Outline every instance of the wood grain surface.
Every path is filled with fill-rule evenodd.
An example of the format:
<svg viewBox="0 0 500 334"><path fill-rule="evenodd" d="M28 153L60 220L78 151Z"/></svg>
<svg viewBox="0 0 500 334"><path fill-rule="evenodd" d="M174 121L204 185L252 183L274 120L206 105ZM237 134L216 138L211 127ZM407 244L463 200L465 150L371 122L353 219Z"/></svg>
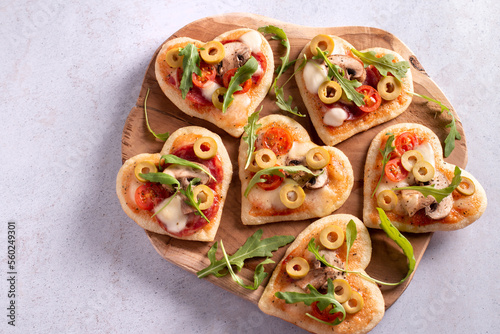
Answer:
<svg viewBox="0 0 500 334"><path fill-rule="evenodd" d="M185 115L169 101L161 91L154 74L154 62L159 46L146 71L140 94L125 123L122 139L122 161L140 153L155 153L161 150L163 142L156 140L147 130L144 115L144 99L149 88L147 107L150 125L156 133L172 132L180 127L194 125L205 127L221 136L232 159L234 172L216 241L223 240L227 253L232 254L258 229L263 228L263 238L275 235L296 235L314 220L276 223L259 226L244 226L241 222L240 185L237 162L239 139L235 139L211 123ZM449 107L457 119L457 127L463 139L456 143L456 148L446 161L465 168L467 161L466 141L461 123L450 103L438 87L427 75L414 54L405 44L392 34L376 28L354 26L344 27L306 27L251 14L236 13L221 16L207 17L187 25L168 38L189 37L203 41L209 41L225 31L243 27L256 29L262 26L274 25L283 29L289 38L291 46L290 59L295 59L305 44L318 33L337 35L351 43L359 50L370 47L382 47L394 50L410 62L415 92L432 97L442 102ZM336 213L350 213L362 219L363 173L367 150L373 137L386 126L396 123L413 122L425 125L432 129L443 143L449 130L444 127L451 121L448 115L439 113L440 107L415 96L408 110L395 119L359 134L337 145L348 157L353 167L355 180L351 195L345 203ZM153 246L162 257L189 272L195 273L209 264L206 254L213 243L208 243L178 240L167 236L146 232ZM382 230L370 230L373 246L372 260L366 271L373 277L387 281L398 281L405 276L407 269L406 258L394 242L386 237ZM228 275L222 278L206 277L209 281L253 303L257 303L262 293L267 280L255 291L240 288ZM415 257L418 263L422 257L432 236L431 232L425 234L405 234L414 247ZM392 288L382 287L386 308L390 307L410 284L411 277L403 284ZM292 95L301 113L307 113L293 78L285 87L285 96ZM252 280L254 268L262 259L248 260L239 275L246 280L248 285ZM263 107L262 116L274 113L283 114L275 104L274 96L269 94L262 103ZM322 145L308 117L302 118L287 114L302 124L307 129L314 143ZM275 62L278 66L285 50L279 41L269 39L273 50ZM287 248L283 247L274 253L273 260L279 261ZM290 68L280 79L281 84L291 76ZM274 265L265 265L267 273L272 273ZM222 257L219 251L217 257Z"/></svg>

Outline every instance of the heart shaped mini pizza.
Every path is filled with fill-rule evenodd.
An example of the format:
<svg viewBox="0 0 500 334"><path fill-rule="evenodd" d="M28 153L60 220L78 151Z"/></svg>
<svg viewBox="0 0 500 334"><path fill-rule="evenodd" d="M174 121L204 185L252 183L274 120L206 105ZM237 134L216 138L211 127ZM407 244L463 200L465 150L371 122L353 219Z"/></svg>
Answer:
<svg viewBox="0 0 500 334"><path fill-rule="evenodd" d="M385 310L385 303L380 289L375 283L368 279L364 270L370 262L372 250L370 235L362 222L352 215L340 214L325 217L314 222L301 232L287 250L283 258L276 267L257 305L263 312L278 317L314 333L341 333L358 334L367 333L377 325L383 317Z"/></svg>
<svg viewBox="0 0 500 334"><path fill-rule="evenodd" d="M227 32L206 43L186 37L181 37L169 40L163 45L156 58L155 69L156 78L163 92L180 110L189 115L206 120L216 125L235 137L239 137L242 133L248 117L257 107L266 95L271 84L274 70L274 61L272 51L269 44L262 34L254 30L243 28Z"/></svg>
<svg viewBox="0 0 500 334"><path fill-rule="evenodd" d="M160 153L152 154L140 154L127 160L120 169L117 176L116 187L117 195L126 214L140 226L147 230L160 234L168 235L179 239L205 241L213 241L219 225L227 192L232 176L232 165L227 151L218 135L206 129L195 126L190 126L179 129L172 133L164 145Z"/></svg>
<svg viewBox="0 0 500 334"><path fill-rule="evenodd" d="M470 173L444 161L441 145L437 136L428 128L419 124L403 123L386 128L375 137L370 145L365 166L364 183L364 201L363 218L367 227L378 228L380 222L377 207L383 208L390 220L400 231L413 232L428 232L444 230L455 230L463 228L477 220L485 210L487 203L486 195L482 186Z"/></svg>
<svg viewBox="0 0 500 334"><path fill-rule="evenodd" d="M279 115L269 115L257 121L258 113L254 113L249 119L245 134L241 139L238 158L240 179L242 188L242 208L241 217L244 225L254 225L286 220L299 220L327 216L338 208L347 200L353 185L353 173L351 165L345 154L336 148L316 145L311 140L307 132L299 123L288 117Z"/></svg>
<svg viewBox="0 0 500 334"><path fill-rule="evenodd" d="M298 59L307 59L306 63L297 60L295 67L297 72L296 79L299 90L317 133L324 143L332 146L358 133L395 118L406 110L412 101L413 84L412 77L408 62L401 56L394 51L382 48L372 48L359 52L353 46L343 39L335 36L321 34L313 38L302 50Z"/></svg>

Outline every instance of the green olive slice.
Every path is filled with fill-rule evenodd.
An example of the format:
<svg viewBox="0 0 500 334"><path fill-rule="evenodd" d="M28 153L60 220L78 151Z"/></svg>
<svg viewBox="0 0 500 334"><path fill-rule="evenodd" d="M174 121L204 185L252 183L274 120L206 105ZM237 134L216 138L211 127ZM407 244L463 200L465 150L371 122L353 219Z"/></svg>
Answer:
<svg viewBox="0 0 500 334"><path fill-rule="evenodd" d="M424 160L418 162L413 166L412 173L416 180L420 182L426 182L430 181L434 177L435 171L434 167L428 162Z"/></svg>
<svg viewBox="0 0 500 334"><path fill-rule="evenodd" d="M215 140L211 137L199 137L195 142L193 147L195 155L199 158L204 160L213 158L216 155L217 151L217 144Z"/></svg>
<svg viewBox="0 0 500 334"><path fill-rule="evenodd" d="M310 50L313 56L316 56L318 52L317 51L318 46L323 52L327 52L327 55L331 55L333 51L335 45L333 40L331 36L323 34L319 34L312 39L310 43Z"/></svg>
<svg viewBox="0 0 500 334"><path fill-rule="evenodd" d="M199 201L199 209L201 210L205 210L211 207L214 202L214 194L211 188L210 188L206 185L201 184L201 185L196 186L193 190L193 196L195 200Z"/></svg>
<svg viewBox="0 0 500 334"><path fill-rule="evenodd" d="M424 159L423 155L418 151L416 150L410 150L405 152L404 152L402 156L401 157L401 161L402 165L407 171L411 172L415 164L420 161L423 161Z"/></svg>
<svg viewBox="0 0 500 334"><path fill-rule="evenodd" d="M140 174L154 173L157 172L157 168L155 164L149 161L142 161L138 163L137 163L134 169L134 174L138 181L143 182L147 182L147 180L146 180L139 175Z"/></svg>
<svg viewBox="0 0 500 334"><path fill-rule="evenodd" d="M330 161L330 155L328 151L324 148L322 147L317 147L310 149L306 154L306 162L309 167L313 169L321 169L325 167Z"/></svg>
<svg viewBox="0 0 500 334"><path fill-rule="evenodd" d="M272 167L276 165L277 159L276 155L272 150L265 148L256 151L255 154L254 159L258 167L262 169L268 168Z"/></svg>
<svg viewBox="0 0 500 334"><path fill-rule="evenodd" d="M310 269L309 264L304 258L300 257L295 257L286 263L286 271L291 278L296 279L300 279L306 276L308 273Z"/></svg>
<svg viewBox="0 0 500 334"><path fill-rule="evenodd" d="M306 196L304 190L294 181L290 180L281 187L280 192L280 200L287 208L291 209L295 209L299 207L303 204Z"/></svg>
<svg viewBox="0 0 500 334"><path fill-rule="evenodd" d="M321 101L326 104L331 104L337 102L342 96L343 91L340 85L335 81L326 81L322 84L321 84L318 90L318 95Z"/></svg>
<svg viewBox="0 0 500 334"><path fill-rule="evenodd" d="M340 303L344 303L345 302L351 297L352 291L350 284L344 279L342 279L338 278L338 279L333 280L334 290L334 296L336 300Z"/></svg>
<svg viewBox="0 0 500 334"><path fill-rule="evenodd" d="M364 305L364 301L362 296L356 291L352 290L350 298L345 302L342 305L347 313L352 314L356 313L362 309Z"/></svg>
<svg viewBox="0 0 500 334"><path fill-rule="evenodd" d="M200 55L201 57L207 64L212 65L218 64L225 56L225 50L223 44L218 41L210 41L204 45L200 51Z"/></svg>
<svg viewBox="0 0 500 334"><path fill-rule="evenodd" d="M380 192L377 196L377 205L385 211L390 211L394 210L398 202L398 198L394 191L393 191L389 189L385 189Z"/></svg>
<svg viewBox="0 0 500 334"><path fill-rule="evenodd" d="M169 50L168 50L165 57L167 63L170 67L175 68L181 67L183 62L183 56L179 56L179 48L173 48Z"/></svg>
<svg viewBox="0 0 500 334"><path fill-rule="evenodd" d="M397 98L401 93L402 89L401 82L396 78L392 76L386 76L379 81L377 85L377 90L382 99L387 100L393 100Z"/></svg>
<svg viewBox="0 0 500 334"><path fill-rule="evenodd" d="M212 102L215 107L221 110L222 110L223 106L224 97L227 91L228 90L224 87L220 87L216 89L212 95Z"/></svg>
<svg viewBox="0 0 500 334"><path fill-rule="evenodd" d="M261 169L257 164L255 158L255 151L252 155L251 161L249 165L246 169L250 171L255 173L261 170Z"/></svg>
<svg viewBox="0 0 500 334"><path fill-rule="evenodd" d="M336 225L329 225L323 229L320 233L319 240L322 245L326 248L331 250L339 248L343 244L344 240L344 231L340 226Z"/></svg>
<svg viewBox="0 0 500 334"><path fill-rule="evenodd" d="M475 186L473 181L471 179L464 176L461 177L461 181L460 183L456 189L460 194L467 196L474 194L475 190Z"/></svg>

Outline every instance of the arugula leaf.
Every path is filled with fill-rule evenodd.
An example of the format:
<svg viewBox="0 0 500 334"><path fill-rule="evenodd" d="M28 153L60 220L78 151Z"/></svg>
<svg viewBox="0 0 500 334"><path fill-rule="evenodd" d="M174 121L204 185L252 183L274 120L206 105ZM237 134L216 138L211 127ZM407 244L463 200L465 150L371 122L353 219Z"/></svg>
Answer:
<svg viewBox="0 0 500 334"><path fill-rule="evenodd" d="M352 47L351 52L362 60L365 65L373 65L379 71L382 76L387 76L389 72L394 75L397 79L401 81L405 76L410 67L408 61L403 61L393 62L394 55L390 54L387 54L382 57L378 58L375 51L361 52L353 48Z"/></svg>
<svg viewBox="0 0 500 334"><path fill-rule="evenodd" d="M155 137L163 141L165 141L167 140L169 136L169 132L168 132L161 134L156 134L151 128L149 124L147 110L147 102L150 90L148 87L144 102L144 106L145 118L146 124L149 131Z"/></svg>
<svg viewBox="0 0 500 334"><path fill-rule="evenodd" d="M187 199L185 203L195 208L196 210L195 214L200 216L204 218L209 224L210 222L211 221L207 218L199 207L200 201L195 199L194 194L192 190L192 185L197 183L200 182L200 178L193 178L195 179L191 180L185 190L184 189L180 189L181 194L183 194Z"/></svg>
<svg viewBox="0 0 500 334"><path fill-rule="evenodd" d="M343 77L341 73L345 72L337 65L331 63L328 59L325 52L318 47L317 48L318 54L312 59L323 59L327 65L329 69L329 78L334 77L340 85L342 89L346 94L347 98L352 101L358 106L361 106L365 104L363 98L365 96L354 89L362 85L358 80L349 80Z"/></svg>
<svg viewBox="0 0 500 334"><path fill-rule="evenodd" d="M348 267L348 259L350 250L357 236L357 230L355 222L351 219L347 225L346 228L345 236L347 249L346 251L346 255L345 268L347 271Z"/></svg>
<svg viewBox="0 0 500 334"><path fill-rule="evenodd" d="M243 246L242 246L232 255L228 256L230 264L235 266L238 270L242 269L245 260L255 257L271 257L273 251L275 251L281 247L287 245L295 239L293 236L275 236L261 240L260 240L264 231L260 229L247 239ZM211 248L207 254L211 263L209 266L197 272L198 278L202 278L212 274L218 277L224 276L228 273L222 273L220 272L228 266L224 260L216 260L215 255L217 248L217 242Z"/></svg>
<svg viewBox="0 0 500 334"><path fill-rule="evenodd" d="M421 192L423 196L427 197L428 196L433 196L436 200L437 203L439 203L445 198L451 194L459 185L461 181L461 171L459 167L455 165L454 176L450 185L445 188L441 189L436 189L434 184L427 186L410 186L406 187L396 188L396 190L415 190Z"/></svg>
<svg viewBox="0 0 500 334"><path fill-rule="evenodd" d="M304 59L297 69L281 87L275 87L274 90L276 97L276 105L282 110L291 113L296 116L302 117L306 117L306 115L302 114L298 111L298 107L296 106L292 108L293 97L289 94L288 100L285 100L283 87L296 75L296 73L304 68L307 62L306 56L304 54Z"/></svg>
<svg viewBox="0 0 500 334"><path fill-rule="evenodd" d="M342 319L337 318L331 323L323 321L315 317L308 313L306 315L320 322L331 325L338 325L345 319L346 315L344 307L335 299L334 290L334 286L331 278L328 278L328 286L326 294L319 293L310 283L307 287L311 293L287 292L276 292L275 295L277 298L282 299L288 304L290 304L302 302L308 306L315 302L318 302L317 306L320 311L322 311L332 303L333 307L329 312L331 314L338 313L338 312L342 313Z"/></svg>
<svg viewBox="0 0 500 334"><path fill-rule="evenodd" d="M395 148L392 144L395 138L393 133L388 133L385 135L389 135L385 145L384 150L379 150L382 155L383 159L382 160L382 172L377 184L372 194L372 197L374 197L377 190L384 175L385 166L389 160L389 157L391 153Z"/></svg>
<svg viewBox="0 0 500 334"><path fill-rule="evenodd" d="M160 159L160 163L163 159L163 163L167 164L168 163L184 166L193 168L194 169L200 170L207 174L211 179L216 180L214 176L212 176L210 172L207 168L203 166L187 160L181 158L171 154L167 154L169 155L162 155Z"/></svg>
<svg viewBox="0 0 500 334"><path fill-rule="evenodd" d="M287 49L284 56L280 58L282 65L288 64L289 57L290 53L290 44L286 34L282 29L271 25L258 28L258 31L264 34L275 34L271 38L276 40L280 40L281 44ZM279 78L285 70L285 66L281 66L273 83L272 87L275 88L277 87L277 82Z"/></svg>
<svg viewBox="0 0 500 334"><path fill-rule="evenodd" d="M184 56L183 61L183 73L179 87L181 91L182 97L184 100L188 92L193 86L192 79L192 74L194 73L201 76L200 63L200 58L198 50L194 44L190 43L185 46L185 47L180 49L179 55Z"/></svg>
<svg viewBox="0 0 500 334"><path fill-rule="evenodd" d="M252 56L244 65L238 68L238 69L230 81L226 92L224 95L224 99L223 103L222 112L225 113L227 109L234 99L233 94L237 91L242 90L241 84L250 79L255 72L257 71L258 67L258 63L256 59Z"/></svg>
<svg viewBox="0 0 500 334"><path fill-rule="evenodd" d="M256 132L262 125L257 123L259 115L262 110L262 106L261 109L252 113L248 118L247 124L244 127L244 129L246 136L243 137L243 140L247 143L248 147L247 152L247 158L245 166L245 169L247 169L252 159L252 155L255 150L255 142L257 138Z"/></svg>
<svg viewBox="0 0 500 334"><path fill-rule="evenodd" d="M448 157L451 154L455 147L455 140L460 140L461 136L457 129L456 124L456 120L453 114L449 108L439 101L434 99L427 96L412 92L411 94L425 99L431 102L433 102L439 105L441 109L440 113L442 114L445 110L450 115L452 119L450 123L445 127L450 129L450 131L444 142L445 143L444 152L444 157Z"/></svg>
<svg viewBox="0 0 500 334"><path fill-rule="evenodd" d="M283 172L292 173L296 173L302 171L314 176L314 173L306 167L301 165L297 166L276 166L268 168L263 169L259 171L253 176L248 185L244 193L244 196L247 197L251 189L258 183L263 183L267 181L260 176L264 175L277 175L281 177L285 177Z"/></svg>
<svg viewBox="0 0 500 334"><path fill-rule="evenodd" d="M319 246L316 246L315 239L313 238L312 237L308 244L308 251L309 251L314 254L316 259L321 262L326 266L330 267L336 270L347 273L353 273L339 267L333 265L328 262L325 257L319 254Z"/></svg>
<svg viewBox="0 0 500 334"><path fill-rule="evenodd" d="M225 251L222 240L220 241L221 249L223 254L223 258L229 271L229 272L233 279L235 281L241 286L247 289L254 290L258 288L268 274L264 270L264 264L274 263L274 261L268 258L257 265L254 272L254 281L253 285L248 285L244 284L243 280L238 276L237 276L232 268L230 261L226 252Z"/></svg>
<svg viewBox="0 0 500 334"><path fill-rule="evenodd" d="M159 183L172 186L179 187L180 185L179 181L171 175L159 172L155 172L157 173L145 173L147 174L141 173L139 175L140 177L151 182Z"/></svg>

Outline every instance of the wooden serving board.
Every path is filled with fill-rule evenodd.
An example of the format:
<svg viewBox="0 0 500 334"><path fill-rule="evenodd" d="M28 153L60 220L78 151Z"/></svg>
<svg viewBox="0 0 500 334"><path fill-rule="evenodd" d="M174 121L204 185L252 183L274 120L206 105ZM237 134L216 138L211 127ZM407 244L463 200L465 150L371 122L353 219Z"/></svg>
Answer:
<svg viewBox="0 0 500 334"><path fill-rule="evenodd" d="M144 115L144 99L149 88L147 107L150 125L156 133L172 132L181 127L192 125L205 127L221 136L232 159L234 172L216 239L223 240L227 253L232 254L258 229L263 228L264 238L276 235L296 235L314 220L276 223L259 226L244 226L241 222L241 193L237 161L239 141L211 123L185 115L163 94L155 78L154 66L159 47L147 68L140 94L125 123L122 140L122 161L141 153L158 153L164 144L157 140L147 130ZM359 50L377 46L395 50L410 62L415 92L429 96L442 102L449 107L455 115L462 140L456 143L456 148L446 161L464 168L467 162L467 148L462 126L450 103L434 82L429 78L412 51L393 35L380 29L354 26L317 28L301 26L251 14L238 13L205 18L188 24L168 38L189 37L203 41L210 41L223 32L243 27L256 29L268 25L274 25L284 30L289 38L291 46L290 59L295 59L305 44L317 34L322 33L336 35L347 40ZM432 129L443 143L447 135L445 127L450 121L449 115L439 113L439 107L422 99L415 97L409 109L394 120L359 134L335 146L347 155L353 167L355 180L351 195L345 203L336 213L350 213L362 219L363 189L363 173L367 150L374 136L384 128L394 123L413 122L425 125ZM210 264L206 254L213 243L185 241L154 233L146 232L152 244L161 256L193 274ZM407 260L396 244L386 237L382 230L370 230L373 246L372 260L366 271L373 277L386 281L397 282L405 276L407 269ZM228 275L222 278L211 276L205 278L223 288L254 303L258 302L267 280L254 292L238 286ZM405 234L413 245L417 265L422 257L433 233L421 234ZM395 302L410 282L411 277L405 283L393 288L381 287L387 308ZM294 79L285 86L285 96L291 95L301 112L307 114ZM275 104L274 95L268 95L262 103L261 117L273 113L282 113ZM254 267L263 259L248 260L239 275L250 283L253 278ZM302 118L287 114L302 124L308 131L313 141L322 145L308 117ZM285 50L277 40L270 40L275 62L278 66ZM277 263L285 253L286 246L274 253L273 260ZM292 74L290 68L280 80L281 85ZM267 273L271 273L275 265L271 264L265 267Z"/></svg>

